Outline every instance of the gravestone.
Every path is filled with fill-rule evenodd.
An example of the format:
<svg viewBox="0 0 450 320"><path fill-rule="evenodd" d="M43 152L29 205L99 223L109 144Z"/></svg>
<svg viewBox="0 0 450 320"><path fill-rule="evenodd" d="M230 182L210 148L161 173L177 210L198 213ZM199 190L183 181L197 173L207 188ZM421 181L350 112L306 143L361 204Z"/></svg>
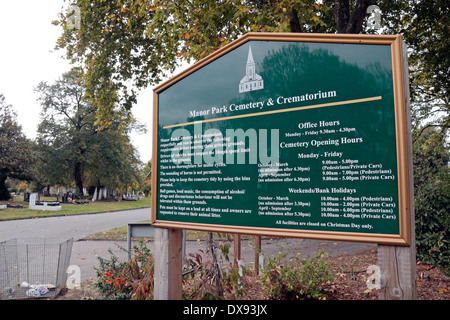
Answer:
<svg viewBox="0 0 450 320"><path fill-rule="evenodd" d="M39 201L38 198L38 194L33 192L30 196L29 205L29 209L35 210L52 211L59 211L62 209L61 205L57 202Z"/></svg>

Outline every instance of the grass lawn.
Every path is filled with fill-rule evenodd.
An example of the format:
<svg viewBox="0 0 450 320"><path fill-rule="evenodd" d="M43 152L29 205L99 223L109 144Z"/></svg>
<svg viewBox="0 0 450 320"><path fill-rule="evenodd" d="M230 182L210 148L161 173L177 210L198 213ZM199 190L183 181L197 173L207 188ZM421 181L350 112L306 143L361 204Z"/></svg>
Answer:
<svg viewBox="0 0 450 320"><path fill-rule="evenodd" d="M82 239L85 240L108 240L121 241L119 240L126 241L127 239L127 230L128 232L127 225L95 233ZM207 240L207 231L186 230L186 240ZM220 234L214 232L214 239L226 239L226 235L222 233ZM244 240L254 239L254 236L248 235L241 235L241 239ZM144 223L148 223L151 221L141 221Z"/></svg>
<svg viewBox="0 0 450 320"><path fill-rule="evenodd" d="M103 202L104 201L89 202L89 204L78 205L72 204L61 204L62 208L60 211L46 211L32 210L28 209L28 202L14 200L16 201L0 201L0 204L22 205L24 208L9 208L0 210L0 221L5 220L9 220L55 216L60 216L78 214L83 214L115 211L133 209L142 208L151 206L151 197L147 197L137 201L123 201L117 202L113 201ZM41 197L41 201L55 201L55 197Z"/></svg>
<svg viewBox="0 0 450 320"><path fill-rule="evenodd" d="M98 232L84 238L83 240L113 240L117 241L122 240L124 241L127 240L127 225L115 228ZM186 230L186 240L206 240L207 236L207 233L203 231ZM143 222L148 223L151 221L143 221ZM218 235L216 233L215 238L218 238Z"/></svg>

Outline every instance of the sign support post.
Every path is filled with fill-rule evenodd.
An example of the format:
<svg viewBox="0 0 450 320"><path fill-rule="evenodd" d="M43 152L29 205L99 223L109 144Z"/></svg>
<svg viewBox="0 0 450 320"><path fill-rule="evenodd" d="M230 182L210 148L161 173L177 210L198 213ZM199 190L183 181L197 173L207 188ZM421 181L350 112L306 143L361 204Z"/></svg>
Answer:
<svg viewBox="0 0 450 320"><path fill-rule="evenodd" d="M249 33L208 56L183 72L155 88L153 100L154 114L153 137L152 224L155 228L156 252L155 299L178 299L181 292L181 229L265 236L377 243L381 281L380 299L415 299L415 248L411 129L406 51L399 35L346 35L267 33ZM235 258L240 257L240 238L235 235Z"/></svg>
<svg viewBox="0 0 450 320"><path fill-rule="evenodd" d="M379 300L414 300L417 298L416 291L416 259L415 236L414 188L413 181L412 146L411 135L407 133L408 162L410 211L410 227L411 239L410 246L400 246L378 245L378 265L380 269L381 285L379 292ZM402 40L403 75L405 106L406 128L407 132L411 132L410 105L409 79L406 46Z"/></svg>
<svg viewBox="0 0 450 320"><path fill-rule="evenodd" d="M238 267L238 261L241 260L241 235L239 234L234 234L234 267Z"/></svg>
<svg viewBox="0 0 450 320"><path fill-rule="evenodd" d="M182 244L183 234L182 229L155 228L155 259L154 300L181 300L182 296Z"/></svg>
<svg viewBox="0 0 450 320"><path fill-rule="evenodd" d="M254 261L255 267L255 274L258 275L260 266L259 263L261 248L261 236L257 235L256 237L255 235L255 263Z"/></svg>

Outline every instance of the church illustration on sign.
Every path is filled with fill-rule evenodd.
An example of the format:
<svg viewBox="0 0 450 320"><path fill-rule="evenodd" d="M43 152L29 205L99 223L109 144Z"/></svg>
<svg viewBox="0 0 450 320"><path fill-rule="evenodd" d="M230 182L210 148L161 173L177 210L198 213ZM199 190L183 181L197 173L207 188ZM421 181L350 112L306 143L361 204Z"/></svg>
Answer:
<svg viewBox="0 0 450 320"><path fill-rule="evenodd" d="M255 63L253 57L251 46L250 45L249 49L246 67L246 74L241 80L239 86L239 93L247 92L252 91L259 90L264 88L264 82L261 76L255 72Z"/></svg>

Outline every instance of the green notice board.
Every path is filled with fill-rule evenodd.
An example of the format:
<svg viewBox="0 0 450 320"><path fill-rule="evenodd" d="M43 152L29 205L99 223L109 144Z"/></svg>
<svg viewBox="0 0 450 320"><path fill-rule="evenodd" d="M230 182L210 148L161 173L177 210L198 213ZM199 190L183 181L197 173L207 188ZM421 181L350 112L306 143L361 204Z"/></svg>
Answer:
<svg viewBox="0 0 450 320"><path fill-rule="evenodd" d="M401 44L399 37L357 36L346 38L334 35L315 37L257 34L249 34L202 61L154 90L154 143L152 220L155 226L295 237L348 240L400 244L409 243L409 194L406 122L402 74Z"/></svg>

